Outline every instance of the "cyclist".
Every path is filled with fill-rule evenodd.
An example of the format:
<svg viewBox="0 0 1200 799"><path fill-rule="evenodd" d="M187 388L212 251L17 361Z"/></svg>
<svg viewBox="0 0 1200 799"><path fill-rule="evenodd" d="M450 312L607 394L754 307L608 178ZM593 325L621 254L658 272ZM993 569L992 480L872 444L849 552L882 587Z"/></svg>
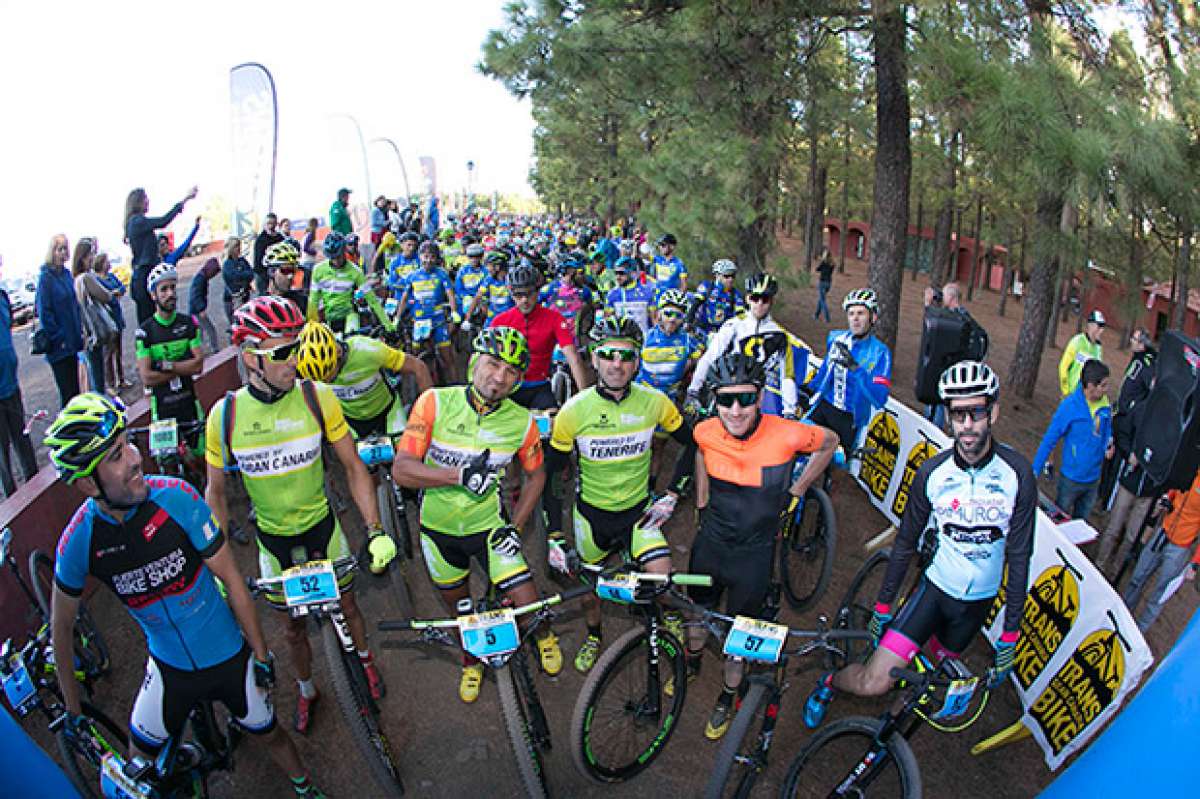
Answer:
<svg viewBox="0 0 1200 799"><path fill-rule="evenodd" d="M613 270L616 286L607 294L606 305L611 313L634 320L645 336L653 322L653 316L656 293L656 286L652 281L640 282L636 264L632 258L622 257L617 260Z"/></svg>
<svg viewBox="0 0 1200 799"><path fill-rule="evenodd" d="M858 431L869 422L872 412L886 404L890 392L891 378L891 353L888 347L872 334L878 307L875 292L870 289L858 289L848 293L842 303L847 316L848 329L830 331L826 344L826 357L810 384L814 394L809 419L836 432L848 452L856 444Z"/></svg>
<svg viewBox="0 0 1200 799"><path fill-rule="evenodd" d="M481 309L486 311L485 324L489 324L498 315L514 307L514 303L508 289L507 276L509 261L507 254L497 251L490 251L484 256L484 263L489 273L482 281L468 309L467 318L475 319Z"/></svg>
<svg viewBox="0 0 1200 799"><path fill-rule="evenodd" d="M207 419L206 450L208 481L206 497L223 529L230 516L227 499L227 472L240 471L246 491L257 512L260 575L272 579L294 564L294 552L304 548L308 557L335 560L352 555L347 540L325 494L325 470L322 441L328 442L345 470L348 486L365 523L372 572L382 572L397 553L395 542L382 531L371 477L358 455L339 404L329 386L296 380L295 356L304 319L291 301L268 295L253 299L236 311L233 335L248 376L248 384L213 407ZM290 656L299 681L295 727L299 733L307 732L318 695L312 680L311 655L305 618L288 619L286 633ZM353 573L342 580L341 606L373 698L381 698L386 688L367 646L365 624L352 591ZM278 606L282 595L267 593L267 599Z"/></svg>
<svg viewBox="0 0 1200 799"><path fill-rule="evenodd" d="M414 320L430 319L433 327L432 335L443 381L453 383L454 366L450 345L449 323L457 323L462 320L456 309L447 313L447 308L455 309L457 302L450 277L441 266L441 254L437 244L431 241L421 243L418 251L420 266L403 279L398 311L402 317L407 313L410 300L412 301L412 316Z"/></svg>
<svg viewBox="0 0 1200 799"><path fill-rule="evenodd" d="M508 291L516 306L496 316L489 323L489 327L508 327L519 331L527 341L530 358L520 386L513 394L512 400L526 409L550 409L558 407L548 380L554 351L556 346L562 351L576 384L581 390L589 385L583 362L578 352L570 325L558 311L542 306L538 300L538 274L534 267L522 264L511 269L507 276Z"/></svg>
<svg viewBox="0 0 1200 799"><path fill-rule="evenodd" d="M471 314L469 312L474 305L474 300L489 272L483 265L483 260L485 253L483 246L477 243L471 243L465 248L464 253L468 262L460 267L455 277L455 292L460 304L459 310L464 319L464 329L470 329Z"/></svg>
<svg viewBox="0 0 1200 799"><path fill-rule="evenodd" d="M568 322L573 332L574 339L578 347L582 332L590 329L595 297L590 288L586 285L582 258L574 253L570 253L559 260L556 270L559 277L542 287L539 296L540 303L545 307L557 310Z"/></svg>
<svg viewBox="0 0 1200 799"><path fill-rule="evenodd" d="M399 235L400 254L392 259L388 267L387 285L394 294L402 291L404 279L421 265L417 252L420 236L411 230Z"/></svg>
<svg viewBox="0 0 1200 799"><path fill-rule="evenodd" d="M589 273L586 279L587 283L591 289L598 297L606 298L611 290L616 287L616 280L612 271L607 265L605 253L596 249L588 259Z"/></svg>
<svg viewBox="0 0 1200 799"><path fill-rule="evenodd" d="M363 267L363 259L359 249L359 245L360 241L357 233L351 233L345 236L345 242L344 246L347 261L362 269Z"/></svg>
<svg viewBox="0 0 1200 799"><path fill-rule="evenodd" d="M696 461L697 507L700 511L700 527L691 550L689 572L712 574L712 587L688 589L691 599L711 610L724 593L727 614L764 618L780 516L789 504L794 506L827 467L838 444L836 434L823 428L762 413L761 407L766 370L756 358L735 351L716 359L706 379L715 399L716 416L699 423L693 432L698 450ZM722 738L732 719L733 699L743 680L744 663L735 659L726 659L723 686L704 733L711 740ZM698 673L706 632L704 627L689 627L687 640L689 674ZM793 464L802 453L812 455L800 475L792 480Z"/></svg>
<svg viewBox="0 0 1200 799"><path fill-rule="evenodd" d="M302 314L306 312L308 301L308 293L301 288L295 287L295 276L300 267L300 254L298 249L286 240L268 248L264 256L264 263L268 273L268 290L270 294L292 300L300 309Z"/></svg>
<svg viewBox="0 0 1200 799"><path fill-rule="evenodd" d="M93 576L111 589L143 630L149 652L145 676L133 705L129 726L134 748L152 758L170 737L181 732L194 703L218 699L245 730L262 737L273 760L287 773L298 796L324 797L309 781L290 736L277 726L267 690L274 682L274 666L251 598L217 520L193 487L177 479L142 474L140 455L127 438L125 408L118 399L88 392L71 399L45 434L45 443L60 477L86 496L58 541L51 623L53 646L57 652L72 652L72 629L87 576ZM68 736L79 730L81 708L78 682L68 678L59 681L67 713ZM229 598L227 605L213 577L223 581Z"/></svg>
<svg viewBox="0 0 1200 799"><path fill-rule="evenodd" d="M714 262L712 266L713 279L701 282L696 291L697 302L692 307L689 321L704 335L714 333L729 319L745 312L746 308L745 298L734 283L737 267L733 260L721 259Z"/></svg>
<svg viewBox="0 0 1200 799"><path fill-rule="evenodd" d="M423 489L420 516L422 549L430 576L450 611L469 595L469 570L472 557L484 564L491 582L517 606L536 601L537 591L521 550L520 530L533 512L545 481L540 435L530 414L509 398L530 358L525 336L509 327L481 329L474 339L468 386L439 387L423 393L416 402L394 457L393 475L398 485ZM528 488L513 508L511 526L504 521L496 474L516 459L526 475ZM478 698L483 677L483 665L465 653L459 691L462 702L471 703ZM541 666L552 676L562 669L562 657L556 636L549 630L537 642Z"/></svg>
<svg viewBox="0 0 1200 799"><path fill-rule="evenodd" d="M334 230L325 237L322 247L326 259L314 268L307 318L324 321L339 334L346 329L348 319L354 314L353 307L354 292L367 280L362 270L347 260L345 249L345 237ZM358 325L351 324L351 330Z"/></svg>
<svg viewBox="0 0 1200 799"><path fill-rule="evenodd" d="M386 276L388 271L388 264L401 254L401 246L397 239L396 234L389 230L383 234L379 245L372 259L371 273Z"/></svg>
<svg viewBox="0 0 1200 799"><path fill-rule="evenodd" d="M912 482L907 505L868 628L878 644L866 664L852 664L821 677L805 706L805 724L811 728L820 725L836 689L864 696L878 696L891 689L890 669L905 666L927 642L938 660L961 653L980 628L1003 584L1006 594L1002 632L996 644L993 664L987 672L987 687L996 688L1011 673L1025 600L1038 494L1031 463L1013 449L994 440L993 430L999 415L999 382L993 371L983 362L963 361L949 367L939 379L939 395L947 409L954 445L924 462ZM934 552L913 594L897 609L897 594L917 547Z"/></svg>
<svg viewBox="0 0 1200 799"><path fill-rule="evenodd" d="M794 416L797 406L797 376L803 376L807 369L807 353L798 340L793 337L771 317L771 309L779 288L778 281L771 275L756 273L746 280L745 285L748 302L748 312L726 321L708 343L707 348L693 373L687 396L687 408L695 412L701 406L700 393L712 364L719 356L736 351L754 356L764 364L766 379L762 406L764 412L773 415Z"/></svg>
<svg viewBox="0 0 1200 799"><path fill-rule="evenodd" d="M686 292L688 272L682 260L673 254L677 245L677 239L672 233L665 233L656 241L660 253L655 255L653 261L654 280L660 290L673 289L678 289Z"/></svg>
<svg viewBox="0 0 1200 799"><path fill-rule="evenodd" d="M597 384L573 396L555 416L547 458L547 471L554 475L568 465L571 451L578 449L578 491L572 514L575 548L585 564L600 564L613 552L626 551L645 571L666 574L671 569L670 550L660 528L673 512L679 495L673 489L650 505L648 491L652 439L656 427L661 427L686 449L692 446L692 433L669 398L659 390L634 382L643 340L641 329L628 317L599 317L589 333ZM583 673L591 669L599 652L602 632L599 599L592 593L583 599L588 633L574 660L575 669ZM548 490L549 565L564 572L573 558L562 533L562 499ZM682 619L672 611L667 618L668 628L682 641ZM686 458L680 458L672 485L677 485Z"/></svg>

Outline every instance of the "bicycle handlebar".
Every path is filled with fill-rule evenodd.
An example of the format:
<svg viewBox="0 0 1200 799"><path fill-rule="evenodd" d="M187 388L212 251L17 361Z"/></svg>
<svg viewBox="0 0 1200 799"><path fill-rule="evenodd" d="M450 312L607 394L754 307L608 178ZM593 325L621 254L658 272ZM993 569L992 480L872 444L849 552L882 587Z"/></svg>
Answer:
<svg viewBox="0 0 1200 799"><path fill-rule="evenodd" d="M669 583L675 585L687 585L708 587L712 585L713 580L712 575L684 573L671 573L665 574L641 572L630 572L622 571L623 567L607 567L588 564L580 564L583 570L593 572L603 577L607 577L619 574L623 576L631 577L639 582L656 583Z"/></svg>

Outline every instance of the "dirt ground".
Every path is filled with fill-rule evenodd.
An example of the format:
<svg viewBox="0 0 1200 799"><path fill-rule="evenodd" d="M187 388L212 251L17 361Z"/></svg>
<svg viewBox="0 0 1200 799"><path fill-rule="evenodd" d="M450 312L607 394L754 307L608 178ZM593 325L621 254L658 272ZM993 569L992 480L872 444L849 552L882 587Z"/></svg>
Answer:
<svg viewBox="0 0 1200 799"><path fill-rule="evenodd" d="M458 652L443 648L389 647L389 635L372 633L372 647L380 658L390 692L384 702L385 722L410 795L428 797L521 795L500 715L494 682L489 679L477 704L465 707L457 698ZM569 719L583 679L569 664L583 636L583 621L576 606L567 608L555 623L568 664L557 678L539 677L539 692L550 719L554 749L545 756L552 794L562 797L696 796L703 789L717 746L703 738L703 726L720 685L720 664L709 656L698 680L689 687L687 703L674 736L659 759L639 777L623 785L599 786L575 771L569 749ZM1019 718L1016 695L1008 688L999 691L978 723L963 733L948 736L926 728L912 742L928 797L1031 797L1053 780L1039 749L1030 739L976 758L969 747ZM316 679L322 694L311 733L299 741L300 752L326 792L339 797L377 796L340 719L314 635ZM817 610L800 615L785 608L782 619L793 626L812 626L819 612L831 615L865 557L863 543L887 525L851 480L839 473L833 492L840 530L833 581ZM113 598L102 591L93 599L94 613L104 625L117 662L112 675L103 681L97 703L117 718L126 717L140 679L145 650L139 632ZM802 703L821 666L812 657L790 675L790 690L785 694L769 769L756 787L755 796L776 796L791 759L810 737L801 720ZM1058 400L1054 371L1061 350L1047 350L1033 402L1004 398L999 436L1030 456ZM212 784L214 796L287 796L287 785L252 740L243 744L235 776L217 775ZM920 330L923 277L915 282L906 276L892 391L904 401L912 402L912 383ZM991 334L993 363L1005 374L1011 361L1021 305L1010 301L1007 319L996 316L997 295L983 291L969 307ZM813 321L816 287L786 291L776 316L820 351L829 326ZM1157 657L1170 647L1197 605L1197 593L1185 589L1168 607L1148 637ZM27 410L41 407L30 400L37 396L52 411L56 406L52 380L37 358L21 363ZM398 615L390 590L360 578L360 603L370 621ZM668 529L676 567L684 568L693 531L691 502L682 505ZM419 561L409 571L418 616L445 615ZM883 704L840 697L831 707L830 719L852 714L878 715ZM546 577L543 543L529 540L525 550L543 591L558 590ZM865 283L865 265L850 261L845 275L835 275L834 297ZM290 721L295 699L295 682L284 678L274 695L282 722ZM263 609L267 633L277 654L285 651L279 617ZM979 640L966 655L968 663L981 670L990 660L990 649ZM607 642L629 621L610 607L605 618ZM1128 355L1117 352L1110 330L1105 342L1114 372L1123 370ZM247 574L256 571L253 548L235 546L237 559ZM54 749L40 721L24 725L50 752ZM342 516L353 542L363 528L352 510ZM800 244L787 240L784 253L797 259ZM36 379L26 384L26 370Z"/></svg>

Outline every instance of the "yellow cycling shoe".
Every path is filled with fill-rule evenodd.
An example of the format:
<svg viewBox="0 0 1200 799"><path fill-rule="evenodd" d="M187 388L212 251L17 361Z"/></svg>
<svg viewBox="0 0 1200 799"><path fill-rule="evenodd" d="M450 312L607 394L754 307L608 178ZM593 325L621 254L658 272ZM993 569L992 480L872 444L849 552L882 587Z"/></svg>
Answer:
<svg viewBox="0 0 1200 799"><path fill-rule="evenodd" d="M561 671L563 664L563 658L556 634L551 632L537 642L541 666L544 672L550 676L555 676Z"/></svg>
<svg viewBox="0 0 1200 799"><path fill-rule="evenodd" d="M466 703L473 703L479 698L484 672L484 666L480 662L471 665L463 667L459 693L461 700Z"/></svg>

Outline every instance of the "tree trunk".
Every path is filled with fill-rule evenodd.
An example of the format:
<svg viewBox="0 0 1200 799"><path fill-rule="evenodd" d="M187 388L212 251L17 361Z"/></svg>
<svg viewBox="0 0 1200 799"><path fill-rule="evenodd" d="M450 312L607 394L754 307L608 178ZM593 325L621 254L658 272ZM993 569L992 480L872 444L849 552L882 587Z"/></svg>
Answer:
<svg viewBox="0 0 1200 799"><path fill-rule="evenodd" d="M1059 261L1056 244L1064 210L1062 196L1055 192L1047 192L1038 197L1035 218L1033 268L1025 285L1022 320L1012 363L1007 382L1018 396L1028 399L1033 397L1055 295L1054 285Z"/></svg>
<svg viewBox="0 0 1200 799"><path fill-rule="evenodd" d="M1025 257L1027 236L1027 220L1023 214L1021 220L1020 245L1020 257L1014 262L1014 253L1010 240L1000 302L998 309L998 316L1005 316L1007 300L1013 288L1014 274L1024 274Z"/></svg>
<svg viewBox="0 0 1200 799"><path fill-rule="evenodd" d="M923 229L924 203L923 195L918 198L917 214L915 227L916 233L916 239L912 254L912 280L916 280L919 272L924 241L922 227Z"/></svg>
<svg viewBox="0 0 1200 799"><path fill-rule="evenodd" d="M1127 318L1124 335L1118 345L1119 351L1125 351L1128 347L1131 336L1138 323L1138 317L1141 306L1142 268L1139 243L1141 215L1140 217L1138 199L1135 194L1131 203L1131 223L1129 239L1130 243L1128 263L1128 273L1130 278L1126 285L1134 287L1134 291L1127 292L1132 301L1126 302L1123 309Z"/></svg>
<svg viewBox="0 0 1200 799"><path fill-rule="evenodd" d="M850 143L851 129L848 119L845 123L843 157L843 176L841 198L841 225L842 229L840 241L839 265L838 270L839 274L844 274L846 258L848 233L848 225L850 212L849 203L849 177L851 144Z"/></svg>
<svg viewBox="0 0 1200 799"><path fill-rule="evenodd" d="M940 288L946 281L946 269L951 257L951 231L953 223L957 177L957 139L959 134L956 130L945 145L946 155L943 173L938 185L945 194L934 225L930 271L930 285L935 288Z"/></svg>
<svg viewBox="0 0 1200 799"><path fill-rule="evenodd" d="M617 213L617 185L619 177L619 119L617 114L607 114L605 121L605 137L606 151L609 163L607 193L607 217L611 219L615 218Z"/></svg>
<svg viewBox="0 0 1200 799"><path fill-rule="evenodd" d="M879 295L880 307L875 333L889 348L895 349L899 312L903 257L907 232L911 154L909 134L910 108L907 81L906 26L906 6L897 0L872 0L877 99L876 108L877 139L869 270L870 284Z"/></svg>
<svg viewBox="0 0 1200 799"><path fill-rule="evenodd" d="M826 165L817 162L815 158L811 159L809 215L806 221L805 236L805 271L811 271L813 263L817 256L821 241L826 202L826 187L828 176L828 169Z"/></svg>
<svg viewBox="0 0 1200 799"><path fill-rule="evenodd" d="M1081 283L1079 302L1080 306L1076 324L1076 333L1082 332L1085 315L1088 310L1087 305L1087 300L1091 290L1092 280L1090 261L1092 242L1092 218L1090 214L1085 225L1085 240L1083 264L1083 277Z"/></svg>
<svg viewBox="0 0 1200 799"><path fill-rule="evenodd" d="M1181 235L1177 258L1178 266L1178 280L1179 288L1176 293L1178 298L1172 313L1172 328L1183 332L1187 312L1189 288L1190 258L1192 242L1192 231L1190 219L1183 217L1178 220L1178 226Z"/></svg>
<svg viewBox="0 0 1200 799"><path fill-rule="evenodd" d="M969 279L967 297L968 301L972 301L978 278L977 276L980 260L980 237L982 225L983 201L982 194L978 194L976 201L976 213L972 235L972 245L971 268Z"/></svg>

